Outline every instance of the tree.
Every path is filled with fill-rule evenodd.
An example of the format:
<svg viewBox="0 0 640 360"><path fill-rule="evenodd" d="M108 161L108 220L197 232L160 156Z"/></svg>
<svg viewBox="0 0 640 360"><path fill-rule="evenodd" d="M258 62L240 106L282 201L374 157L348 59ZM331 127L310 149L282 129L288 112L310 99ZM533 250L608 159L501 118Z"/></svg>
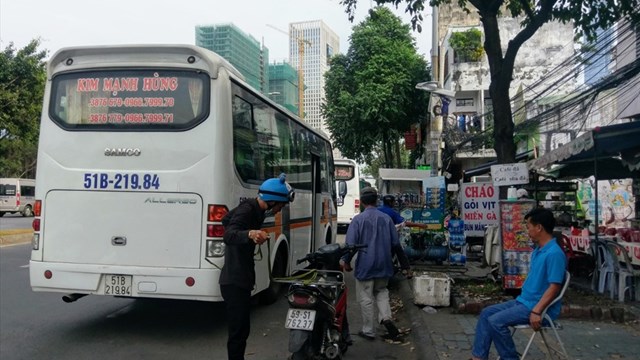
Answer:
<svg viewBox="0 0 640 360"><path fill-rule="evenodd" d="M463 62L469 61L474 62L480 61L484 52L482 45L482 34L477 28L472 28L468 30L460 32L454 32L449 39L450 44L454 51L454 55L458 61Z"/></svg>
<svg viewBox="0 0 640 360"><path fill-rule="evenodd" d="M346 157L369 163L376 157L375 148L381 148L385 166L390 168L401 165L399 140L402 134L410 128L411 123L415 123L425 116L427 99L425 93L415 89L415 85L419 82L429 80L429 67L423 57L417 53L409 25L402 24L401 20L385 8L379 7L370 11L368 18L354 27L350 40L350 46L346 55L338 55L332 58L330 70L325 74L326 84L326 103L322 108L323 115L326 119L335 144Z"/></svg>
<svg viewBox="0 0 640 360"><path fill-rule="evenodd" d="M512 110L510 104L509 90L512 78L516 56L521 46L536 33L541 26L550 21L573 22L577 37L583 36L588 40L593 40L599 28L607 29L624 17L628 17L634 24L640 24L640 0L596 0L592 1L576 0L456 0L455 2L468 11L467 4L472 5L477 11L483 26L485 39L484 48L489 62L491 82L489 90L493 103L493 130L494 146L499 164L515 162L514 124L512 118ZM501 47L498 18L503 10L510 16L521 18L521 31L510 40L505 52ZM397 6L402 3L407 3L406 12L410 13L414 30L421 31L422 13L427 0L376 0L376 4L391 4ZM346 12L352 22L358 0L340 0L341 4L346 6ZM452 0L432 0L427 3L433 6L452 3Z"/></svg>
<svg viewBox="0 0 640 360"><path fill-rule="evenodd" d="M43 96L46 79L46 64L44 60L47 55L47 50L39 51L40 39L34 39L21 50L16 50L13 43L9 44L0 55L0 177L35 177L35 171L40 117L42 109Z"/></svg>

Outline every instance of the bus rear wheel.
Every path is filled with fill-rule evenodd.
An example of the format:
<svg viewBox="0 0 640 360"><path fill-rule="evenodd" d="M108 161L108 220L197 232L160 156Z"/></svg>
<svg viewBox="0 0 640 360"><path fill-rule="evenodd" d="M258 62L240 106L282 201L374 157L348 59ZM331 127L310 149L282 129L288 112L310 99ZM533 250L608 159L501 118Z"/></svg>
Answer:
<svg viewBox="0 0 640 360"><path fill-rule="evenodd" d="M275 303L281 294L283 288L283 284L273 281L273 278L279 278L284 277L286 273L287 263L287 251L285 246L283 244L278 248L271 273L272 274L271 279L272 279L268 288L264 290L260 293L260 301L262 304L269 305Z"/></svg>

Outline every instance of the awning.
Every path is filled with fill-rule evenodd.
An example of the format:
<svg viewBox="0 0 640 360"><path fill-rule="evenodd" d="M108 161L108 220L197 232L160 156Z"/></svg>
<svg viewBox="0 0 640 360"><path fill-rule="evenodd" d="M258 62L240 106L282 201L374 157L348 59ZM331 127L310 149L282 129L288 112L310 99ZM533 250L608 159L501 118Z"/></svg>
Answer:
<svg viewBox="0 0 640 360"><path fill-rule="evenodd" d="M490 172L492 165L497 165L497 159L480 165L474 168L469 169L464 171L464 176L465 178L469 177L482 175ZM529 150L522 153L516 154L516 162L520 162L520 161L528 159L532 155L534 151L533 150Z"/></svg>
<svg viewBox="0 0 640 360"><path fill-rule="evenodd" d="M565 165L564 169L565 177L571 175L578 177L588 174L586 177L593 175L594 161L598 160L598 178L604 175L610 178L621 178L638 176L633 172L637 172L640 165L640 122L630 122L620 124L595 128L583 134L569 143L538 158L529 162L528 167L541 173L552 170L551 165L556 164ZM605 171L611 172L606 175Z"/></svg>
<svg viewBox="0 0 640 360"><path fill-rule="evenodd" d="M390 180L413 181L422 181L430 177L430 171L426 170L404 169L395 169L379 168L379 178L382 180Z"/></svg>
<svg viewBox="0 0 640 360"><path fill-rule="evenodd" d="M585 160L585 161L551 165L550 169L539 170L538 173L543 176L550 177L557 179L580 179L587 178L594 175L594 161ZM640 177L640 171L631 169L623 164L622 160L613 158L599 159L597 165L599 180L608 180L630 178L636 178Z"/></svg>

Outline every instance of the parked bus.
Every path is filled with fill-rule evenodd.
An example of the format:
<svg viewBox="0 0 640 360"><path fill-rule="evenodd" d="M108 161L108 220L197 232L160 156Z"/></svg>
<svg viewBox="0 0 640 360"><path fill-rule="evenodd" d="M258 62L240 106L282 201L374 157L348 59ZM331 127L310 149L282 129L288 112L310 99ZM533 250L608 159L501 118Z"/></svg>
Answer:
<svg viewBox="0 0 640 360"><path fill-rule="evenodd" d="M33 216L33 208L35 200L35 180L31 179L7 178L0 178L0 217L4 216L7 213L20 213L21 215L26 217Z"/></svg>
<svg viewBox="0 0 640 360"><path fill-rule="evenodd" d="M358 165L354 160L346 159L336 159L334 162L335 170L336 186L338 193L337 203L338 207L338 217L337 221L338 227L341 232L345 232L354 216L360 213L360 190L361 186Z"/></svg>
<svg viewBox="0 0 640 360"><path fill-rule="evenodd" d="M280 286L270 278L288 275L298 267L295 260L325 244L335 242L336 228L335 184L332 149L328 139L249 86L235 68L216 53L191 45L133 45L66 48L59 51L49 61L39 141L33 247L30 264L30 280L33 291L66 292L65 301L72 301L87 294L214 301L222 301L218 281L224 258L222 217L243 200L256 197L260 183L283 172L296 192L296 200L275 216L268 214L263 227L272 239L258 248L256 254L256 285L253 292L266 302L275 301Z"/></svg>

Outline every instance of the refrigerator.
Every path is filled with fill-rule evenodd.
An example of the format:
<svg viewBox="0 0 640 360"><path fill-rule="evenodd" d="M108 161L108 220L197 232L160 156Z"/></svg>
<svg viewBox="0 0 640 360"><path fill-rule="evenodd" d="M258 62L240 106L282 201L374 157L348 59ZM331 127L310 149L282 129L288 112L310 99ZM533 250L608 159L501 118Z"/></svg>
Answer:
<svg viewBox="0 0 640 360"><path fill-rule="evenodd" d="M528 235L526 224L525 215L535 207L535 200L520 200L516 201L500 200L500 230L502 249L502 262L503 284L503 289L520 289L522 286L527 276L530 264L533 244Z"/></svg>

